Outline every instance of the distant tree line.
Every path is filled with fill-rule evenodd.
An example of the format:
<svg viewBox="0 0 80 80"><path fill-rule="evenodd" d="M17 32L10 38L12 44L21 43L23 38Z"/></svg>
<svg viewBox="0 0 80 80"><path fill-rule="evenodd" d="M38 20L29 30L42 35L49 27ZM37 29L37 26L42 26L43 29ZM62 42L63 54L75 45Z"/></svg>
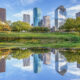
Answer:
<svg viewBox="0 0 80 80"><path fill-rule="evenodd" d="M51 30L49 28L45 27L33 27L29 24L21 21L14 22L12 23L9 21L5 23L4 22L0 22L0 31L9 31L22 32L49 32Z"/></svg>

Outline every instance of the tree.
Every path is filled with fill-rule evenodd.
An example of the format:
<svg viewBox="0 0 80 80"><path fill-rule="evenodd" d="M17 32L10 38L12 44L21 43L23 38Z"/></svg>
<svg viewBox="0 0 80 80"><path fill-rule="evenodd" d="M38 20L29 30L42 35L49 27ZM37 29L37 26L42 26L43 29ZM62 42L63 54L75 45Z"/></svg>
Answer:
<svg viewBox="0 0 80 80"><path fill-rule="evenodd" d="M66 31L74 31L75 29L75 24L76 20L71 18L68 18L65 23L65 24L60 27L60 29L62 29Z"/></svg>
<svg viewBox="0 0 80 80"><path fill-rule="evenodd" d="M46 27L34 27L29 31L32 32L50 32L50 29Z"/></svg>
<svg viewBox="0 0 80 80"><path fill-rule="evenodd" d="M0 31L10 31L11 29L9 25L5 23L0 21Z"/></svg>
<svg viewBox="0 0 80 80"><path fill-rule="evenodd" d="M32 28L29 24L21 21L16 21L18 22L13 22L11 25L12 31L27 31Z"/></svg>

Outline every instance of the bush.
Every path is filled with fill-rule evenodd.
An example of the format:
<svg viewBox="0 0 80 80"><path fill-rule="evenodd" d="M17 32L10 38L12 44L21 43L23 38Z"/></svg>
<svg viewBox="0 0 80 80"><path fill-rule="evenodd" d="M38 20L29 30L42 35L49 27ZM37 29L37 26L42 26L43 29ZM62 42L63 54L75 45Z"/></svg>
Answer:
<svg viewBox="0 0 80 80"><path fill-rule="evenodd" d="M50 32L50 29L46 27L34 27L28 31L32 32Z"/></svg>

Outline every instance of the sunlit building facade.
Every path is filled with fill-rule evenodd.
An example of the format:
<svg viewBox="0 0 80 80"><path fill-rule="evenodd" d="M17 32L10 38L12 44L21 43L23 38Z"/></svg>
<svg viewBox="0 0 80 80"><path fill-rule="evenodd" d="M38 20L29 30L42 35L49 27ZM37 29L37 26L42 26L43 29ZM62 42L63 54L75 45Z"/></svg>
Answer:
<svg viewBox="0 0 80 80"><path fill-rule="evenodd" d="M43 19L43 26L46 27L50 28L50 16L44 16Z"/></svg>
<svg viewBox="0 0 80 80"><path fill-rule="evenodd" d="M58 30L58 28L64 24L66 20L67 16L66 8L63 7L65 6L62 6L58 7L55 11L55 29Z"/></svg>
<svg viewBox="0 0 80 80"><path fill-rule="evenodd" d="M41 26L41 9L39 8L34 8L33 11L33 16L34 26Z"/></svg>
<svg viewBox="0 0 80 80"><path fill-rule="evenodd" d="M5 22L6 22L6 9L4 8L0 8L0 21Z"/></svg>

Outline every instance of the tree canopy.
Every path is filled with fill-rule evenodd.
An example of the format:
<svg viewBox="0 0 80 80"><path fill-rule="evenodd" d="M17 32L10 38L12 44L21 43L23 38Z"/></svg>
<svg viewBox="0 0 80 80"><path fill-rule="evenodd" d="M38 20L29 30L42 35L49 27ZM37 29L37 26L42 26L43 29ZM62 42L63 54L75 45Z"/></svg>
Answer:
<svg viewBox="0 0 80 80"><path fill-rule="evenodd" d="M30 25L30 24L20 21L16 21L18 22L13 22L11 25L12 31L27 31L32 28Z"/></svg>

